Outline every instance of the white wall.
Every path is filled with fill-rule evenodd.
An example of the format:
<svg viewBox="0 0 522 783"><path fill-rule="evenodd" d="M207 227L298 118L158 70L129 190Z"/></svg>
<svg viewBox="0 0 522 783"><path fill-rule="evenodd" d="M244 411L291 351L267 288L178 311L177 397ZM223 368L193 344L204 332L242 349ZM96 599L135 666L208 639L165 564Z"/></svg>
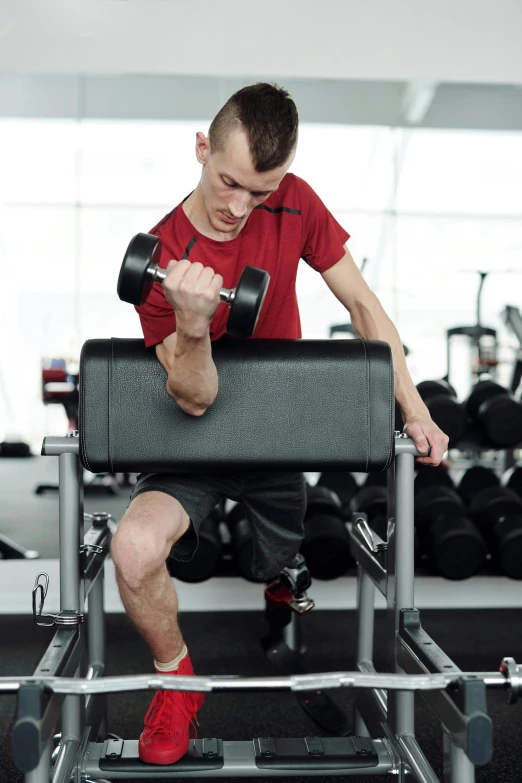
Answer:
<svg viewBox="0 0 522 783"><path fill-rule="evenodd" d="M14 72L137 74L191 74L235 76L296 77L522 84L522 4L517 0L356 0L262 0L228 0L224 3L207 0L74 0L3 0L0 9L0 70Z"/></svg>
<svg viewBox="0 0 522 783"><path fill-rule="evenodd" d="M67 426L60 406L44 407L41 401L41 361L44 356L77 359L82 343L89 338L141 337L139 321L132 307L117 300L115 286L123 252L133 234L150 229L197 184L200 169L193 154L194 133L208 128L209 121L176 122L0 119L0 283L7 294L0 315L0 374L10 402L6 406L0 387L0 438L14 430L32 441L36 450L45 434L62 434ZM514 345L501 323L500 312L506 303L522 308L522 134L436 131L303 124L293 171L306 179L352 236L348 244L357 263L368 257L365 275L411 350L408 362L414 381L445 375L445 329L475 322L476 269L491 270L483 296L483 323L498 329L502 345L501 382L508 383ZM319 275L302 262L297 280L304 338L327 338L331 324L347 322L349 315L329 291ZM468 364L463 360L463 395L467 392Z"/></svg>

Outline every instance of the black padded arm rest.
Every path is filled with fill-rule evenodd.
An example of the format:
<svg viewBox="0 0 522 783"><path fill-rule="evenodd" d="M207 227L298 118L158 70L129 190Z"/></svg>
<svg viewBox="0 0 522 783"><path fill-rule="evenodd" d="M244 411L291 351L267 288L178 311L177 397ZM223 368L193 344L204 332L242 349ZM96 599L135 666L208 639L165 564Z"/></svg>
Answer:
<svg viewBox="0 0 522 783"><path fill-rule="evenodd" d="M389 344L380 341L348 340L223 340L213 344L213 356L219 375L219 391L215 402L200 418L184 413L166 391L166 373L153 352L146 350L142 340L113 338L105 340L88 340L81 353L79 426L81 462L91 472L154 472L216 470L288 470L315 471L343 469L363 472L388 469L393 455L394 403L393 363Z"/></svg>

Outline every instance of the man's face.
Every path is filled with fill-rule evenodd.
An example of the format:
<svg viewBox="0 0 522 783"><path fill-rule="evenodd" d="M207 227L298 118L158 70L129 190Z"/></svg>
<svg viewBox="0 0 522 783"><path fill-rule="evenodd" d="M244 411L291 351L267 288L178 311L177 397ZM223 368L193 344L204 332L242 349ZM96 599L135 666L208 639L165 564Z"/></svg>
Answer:
<svg viewBox="0 0 522 783"><path fill-rule="evenodd" d="M293 156L282 166L267 172L259 173L255 171L251 158L246 135L243 131L238 129L229 134L224 151L211 154L208 139L199 132L197 136L196 153L199 161L203 166L200 184L208 219L213 229L218 232L235 236L240 232L253 209L267 199L271 193L275 191L292 163Z"/></svg>

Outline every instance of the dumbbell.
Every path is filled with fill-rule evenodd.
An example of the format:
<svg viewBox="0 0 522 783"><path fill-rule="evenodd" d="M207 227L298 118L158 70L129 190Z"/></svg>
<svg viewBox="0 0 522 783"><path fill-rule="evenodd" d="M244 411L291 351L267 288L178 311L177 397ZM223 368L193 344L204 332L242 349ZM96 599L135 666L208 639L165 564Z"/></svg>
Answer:
<svg viewBox="0 0 522 783"><path fill-rule="evenodd" d="M226 524L230 533L233 557L237 567L242 577L251 582L265 582L265 579L254 576L252 569L253 556L254 550L254 543L250 525L248 520L246 508L243 503L237 503L229 513L226 519Z"/></svg>
<svg viewBox="0 0 522 783"><path fill-rule="evenodd" d="M502 484L508 488L514 491L522 498L522 466L515 466L505 472L502 478Z"/></svg>
<svg viewBox="0 0 522 783"><path fill-rule="evenodd" d="M508 448L513 447L522 442L522 405L502 386L490 380L484 380L478 382L473 388L465 404L466 409L471 418L483 433L492 446L499 448Z"/></svg>
<svg viewBox="0 0 522 783"><path fill-rule="evenodd" d="M433 420L448 437L450 446L456 444L462 437L467 428L468 420L465 408L456 400L456 392L452 386L444 380L427 380L418 384L416 388L428 409Z"/></svg>
<svg viewBox="0 0 522 783"><path fill-rule="evenodd" d="M443 465L433 466L418 464L416 466L417 472L414 481L414 490L416 495L422 489L431 486L445 486L449 488L454 488L454 483L447 470Z"/></svg>
<svg viewBox="0 0 522 783"><path fill-rule="evenodd" d="M161 243L159 237L139 232L130 242L121 265L117 286L118 295L121 300L136 305L143 304L148 297L154 283L164 281L168 271L159 266ZM231 308L227 324L227 333L235 337L248 338L253 334L268 289L269 275L266 271L252 266L245 266L236 289L220 289L220 300Z"/></svg>
<svg viewBox="0 0 522 783"><path fill-rule="evenodd" d="M358 487L356 480L350 472L346 471L324 471L320 476L315 486L323 486L329 489L337 495L343 506L348 504L357 491Z"/></svg>
<svg viewBox="0 0 522 783"><path fill-rule="evenodd" d="M301 547L301 552L305 559L312 578L324 580L331 580L340 577L351 567L355 565L350 550L350 541L343 517L343 512L339 498L325 486L307 486L307 509L305 517L305 534Z"/></svg>
<svg viewBox="0 0 522 783"><path fill-rule="evenodd" d="M463 503L457 492L447 486L438 486L434 485L421 489L415 496L415 523L421 546L433 568L445 578L459 580L468 578L477 573L484 564L487 556L487 548L485 542L475 524L468 517Z"/></svg>
<svg viewBox="0 0 522 783"><path fill-rule="evenodd" d="M223 546L219 530L220 517L215 509L201 524L199 528L199 544L192 560L185 562L177 560L169 556L166 562L170 575L182 581L191 583L202 582L214 575L218 568L222 556Z"/></svg>
<svg viewBox="0 0 522 783"><path fill-rule="evenodd" d="M513 491L508 488L498 486L485 489L475 495L470 507L470 511L487 541L493 560L501 572L514 579L522 579L522 499Z"/></svg>
<svg viewBox="0 0 522 783"><path fill-rule="evenodd" d="M458 486L458 491L465 504L469 505L477 493L484 489L492 487L499 486L500 482L494 471L481 465L475 465L467 470L464 474Z"/></svg>
<svg viewBox="0 0 522 783"><path fill-rule="evenodd" d="M388 470L384 471L373 471L368 474L366 479L363 485L365 488L378 486L379 487L387 487L388 475Z"/></svg>

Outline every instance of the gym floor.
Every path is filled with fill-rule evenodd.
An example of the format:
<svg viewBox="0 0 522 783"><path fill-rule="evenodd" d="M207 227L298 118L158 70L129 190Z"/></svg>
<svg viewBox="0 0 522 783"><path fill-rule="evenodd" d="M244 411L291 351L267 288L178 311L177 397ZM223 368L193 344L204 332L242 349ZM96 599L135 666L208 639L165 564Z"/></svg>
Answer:
<svg viewBox="0 0 522 783"><path fill-rule="evenodd" d="M522 660L522 634L518 604L511 608L422 610L423 626L462 670L495 671L505 654ZM197 674L273 675L259 642L266 628L262 612L257 611L182 611L181 622ZM1 460L0 469L3 502L0 511L0 531L30 548L39 550L42 558L56 558L58 542L57 515L57 492L36 496L33 491L37 484L57 481L57 459L36 458L25 460ZM301 709L291 693L281 692L261 694L209 694L200 713L199 736L217 736L223 739L247 739L261 735L286 737L324 734ZM306 663L307 671L336 671L355 668L355 612L343 609L329 610L317 608L304 619L303 630L307 648ZM489 765L477 769L477 782L519 783L522 764L522 704L507 707L503 691L489 691L488 704L494 727L494 756ZM31 674L51 638L52 630L34 627L29 615L9 614L5 606L10 597L4 594L0 616L3 631L0 646L0 676ZM109 675L134 674L152 671L151 655L123 613L107 615L107 658ZM109 729L125 738L137 739L152 693L144 692L110 695L109 700ZM420 696L416 696L416 738L442 780L442 733L435 717ZM10 734L16 701L14 696L0 697L0 783L19 783L24 779L11 762ZM108 510L118 519L126 507L127 497L124 493L117 497L86 497L86 510ZM376 612L375 665L383 671L386 664L378 652L384 648L384 612ZM353 693L349 689L331 691L331 695L350 717ZM456 596L465 584L440 581L441 590L449 584ZM32 571L31 583L38 570L38 562L20 564ZM508 582L514 594L521 592L518 582ZM348 778L356 783L378 778ZM329 582L330 591L335 590L336 582ZM186 585L188 592L199 586ZM250 585L258 592L262 586ZM29 605L30 585L26 596Z"/></svg>

